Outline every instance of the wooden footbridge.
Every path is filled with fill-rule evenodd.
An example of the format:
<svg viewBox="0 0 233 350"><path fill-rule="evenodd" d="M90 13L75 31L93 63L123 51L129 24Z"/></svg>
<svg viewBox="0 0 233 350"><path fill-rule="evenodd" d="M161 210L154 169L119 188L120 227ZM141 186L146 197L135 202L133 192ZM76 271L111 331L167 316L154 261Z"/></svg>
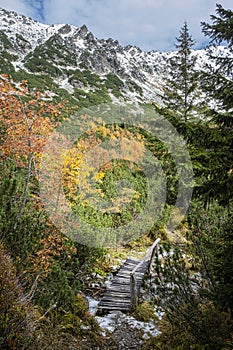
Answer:
<svg viewBox="0 0 233 350"><path fill-rule="evenodd" d="M116 311L129 312L131 308L137 304L139 291L145 274L150 271L154 260L154 255L158 248L158 244L160 240L159 237L154 243L148 250L145 256L142 260L138 260L133 258L128 258L121 267L117 274L115 275L111 284L107 289L100 302L97 310L97 314L103 314L112 311Z"/></svg>

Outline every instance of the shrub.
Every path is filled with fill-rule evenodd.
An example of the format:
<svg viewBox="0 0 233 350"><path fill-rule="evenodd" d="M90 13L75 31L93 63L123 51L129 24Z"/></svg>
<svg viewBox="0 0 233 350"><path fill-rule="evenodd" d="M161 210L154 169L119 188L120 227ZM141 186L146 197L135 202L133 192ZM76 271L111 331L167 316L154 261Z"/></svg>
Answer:
<svg viewBox="0 0 233 350"><path fill-rule="evenodd" d="M148 322L152 320L158 320L157 316L155 315L153 306L147 301L144 301L135 307L133 311L133 315L137 320L145 322Z"/></svg>

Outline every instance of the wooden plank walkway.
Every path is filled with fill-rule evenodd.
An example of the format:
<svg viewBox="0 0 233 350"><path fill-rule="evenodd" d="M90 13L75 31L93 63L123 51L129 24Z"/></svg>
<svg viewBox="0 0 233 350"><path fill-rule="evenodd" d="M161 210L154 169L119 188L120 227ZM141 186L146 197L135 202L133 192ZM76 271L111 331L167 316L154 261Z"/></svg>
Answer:
<svg viewBox="0 0 233 350"><path fill-rule="evenodd" d="M121 267L120 269L113 279L111 285L107 288L105 293L98 306L97 310L97 314L101 314L106 313L112 311L118 311L129 312L132 307L137 304L137 300L140 287L142 283L143 278L146 272L151 270L151 267L153 263L155 251L159 252L158 251L158 244L161 238L158 238L148 250L142 261L134 258L128 258Z"/></svg>
<svg viewBox="0 0 233 350"><path fill-rule="evenodd" d="M118 311L129 312L131 308L131 294L130 279L132 271L138 266L141 261L140 260L128 258L114 277L111 285L107 288L105 293L98 306L97 314L106 313L112 311ZM142 283L143 278L148 268L149 262L145 260L141 265L137 271L135 272L136 276L136 287L138 291Z"/></svg>

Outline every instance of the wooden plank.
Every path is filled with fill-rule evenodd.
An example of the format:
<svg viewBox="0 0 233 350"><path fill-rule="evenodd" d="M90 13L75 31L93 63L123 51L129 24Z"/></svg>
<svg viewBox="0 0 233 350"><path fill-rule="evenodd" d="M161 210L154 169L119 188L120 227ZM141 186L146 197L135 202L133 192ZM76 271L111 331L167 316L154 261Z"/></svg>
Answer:
<svg viewBox="0 0 233 350"><path fill-rule="evenodd" d="M115 295L119 295L123 297L123 298L127 298L130 297L130 293L108 293L106 294L105 294L101 300L102 300L106 297L110 297L113 298L117 296Z"/></svg>
<svg viewBox="0 0 233 350"><path fill-rule="evenodd" d="M130 283L124 283L126 284L119 283L116 281L114 281L114 285L113 283L110 290L112 290L116 288L121 288L126 289L128 288L129 290L130 286Z"/></svg>
<svg viewBox="0 0 233 350"><path fill-rule="evenodd" d="M127 274L131 274L133 271L133 269L122 269L124 270L120 270L116 276L119 276L117 275L123 273ZM146 270L147 272L148 266L144 267L146 268L141 268L136 271L135 273L140 273L138 274L142 273L140 274L145 274Z"/></svg>
<svg viewBox="0 0 233 350"><path fill-rule="evenodd" d="M130 290L130 285L129 281L127 284L124 284L118 281L116 281L115 280L114 285L113 284L111 289L108 290L114 290L119 289Z"/></svg>
<svg viewBox="0 0 233 350"><path fill-rule="evenodd" d="M124 268L118 271L120 272L117 273L123 273L121 272L129 273L133 271L134 267L128 268L126 267ZM148 266L147 264L146 266L144 266L138 269L136 272L138 271L139 272L145 272L147 270Z"/></svg>
<svg viewBox="0 0 233 350"><path fill-rule="evenodd" d="M125 311L123 310L129 310L131 309L131 305L129 304L124 306L120 305L116 305L111 304L107 305L103 305L101 308L102 310L106 309L113 310L113 309L121 311L121 310Z"/></svg>
<svg viewBox="0 0 233 350"><path fill-rule="evenodd" d="M107 303L103 303L105 304L101 305L102 309L105 308L109 308L113 307L114 308L118 308L119 310L124 309L130 309L131 307L131 303L120 304L116 304L111 302Z"/></svg>
<svg viewBox="0 0 233 350"><path fill-rule="evenodd" d="M119 292L119 290L117 289L109 289L111 290L107 290L105 294L118 294ZM120 293L123 294L127 294L128 292L124 290Z"/></svg>
<svg viewBox="0 0 233 350"><path fill-rule="evenodd" d="M125 260L125 264L127 262L138 263L142 260L134 258L128 258Z"/></svg>
<svg viewBox="0 0 233 350"><path fill-rule="evenodd" d="M130 284L130 275L127 279L123 277L120 277L116 279L112 282L111 286L114 286L115 283L119 284L126 285ZM138 283L139 282L142 282L143 278L143 275L142 278L137 278ZM137 275L136 277L138 277Z"/></svg>
<svg viewBox="0 0 233 350"><path fill-rule="evenodd" d="M118 277L114 282L125 284L128 284L130 281L130 277L126 279L127 278L124 278Z"/></svg>
<svg viewBox="0 0 233 350"><path fill-rule="evenodd" d="M117 275L117 277L130 277L131 273L130 269L129 271L120 271ZM138 276L144 276L145 272L143 271L137 271L136 274Z"/></svg>
<svg viewBox="0 0 233 350"><path fill-rule="evenodd" d="M117 291L119 292L115 293L117 292L107 293L102 297L105 298L105 296L116 297L118 295L124 297L129 297L130 295L130 293L128 292L122 292L124 293Z"/></svg>
<svg viewBox="0 0 233 350"><path fill-rule="evenodd" d="M99 309L103 309L101 310L105 309L114 310L130 310L131 306L129 305L121 305L120 307L117 305L109 305L101 306L100 304Z"/></svg>
<svg viewBox="0 0 233 350"><path fill-rule="evenodd" d="M130 307L126 307L122 308L111 306L107 306L109 307L102 307L104 308L100 307L99 310L100 312L100 310L103 311L107 311L105 312L110 311L130 311L131 308Z"/></svg>
<svg viewBox="0 0 233 350"><path fill-rule="evenodd" d="M98 306L98 310L104 312L112 311L116 310L123 311L128 311L131 309L132 301L132 279L134 286L133 290L134 298L134 302L137 302L137 297L138 291L142 283L144 275L148 269L149 265L151 261L151 254L155 248L158 243L159 239L154 242L154 243L148 250L146 256L141 260L131 258L127 258L121 267L116 275L115 275L111 284L106 290L106 291Z"/></svg>
<svg viewBox="0 0 233 350"><path fill-rule="evenodd" d="M110 289L105 292L105 294L112 293L118 293L120 288L113 288L115 289ZM123 293L127 293L127 290L123 289Z"/></svg>
<svg viewBox="0 0 233 350"><path fill-rule="evenodd" d="M110 290L114 290L119 289L121 288L125 290L126 289L128 288L129 290L130 285L129 283L125 284L119 283L116 282L118 281L114 281L114 284L111 285L111 288L107 289L106 291Z"/></svg>
<svg viewBox="0 0 233 350"><path fill-rule="evenodd" d="M98 307L97 314L104 313L106 313L110 311L119 311L126 312L131 310L131 305L124 305L126 306L122 305L121 306L109 305L105 305L103 306L99 305Z"/></svg>
<svg viewBox="0 0 233 350"><path fill-rule="evenodd" d="M101 304L102 302L102 301L109 300L114 300L112 301L117 300L122 300L120 301L126 300L130 300L131 298L131 296L129 295L126 296L122 295L114 296L110 295L106 295L102 300L101 298Z"/></svg>
<svg viewBox="0 0 233 350"><path fill-rule="evenodd" d="M118 306L124 305L131 304L131 300L130 299L126 299L117 301L113 299L109 298L111 299L106 298L108 299L104 299L101 303L101 305L107 305L111 304L114 305L120 305Z"/></svg>
<svg viewBox="0 0 233 350"><path fill-rule="evenodd" d="M124 305L131 304L131 303L130 299L122 301L120 300L116 301L112 299L108 299L101 301L100 305L110 305L108 304L116 305L120 305L118 306Z"/></svg>

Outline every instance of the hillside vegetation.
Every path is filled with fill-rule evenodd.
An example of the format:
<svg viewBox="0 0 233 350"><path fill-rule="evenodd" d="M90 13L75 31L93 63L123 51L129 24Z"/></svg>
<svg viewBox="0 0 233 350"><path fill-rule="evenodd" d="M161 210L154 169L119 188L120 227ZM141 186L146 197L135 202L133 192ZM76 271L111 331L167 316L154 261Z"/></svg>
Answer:
<svg viewBox="0 0 233 350"><path fill-rule="evenodd" d="M43 162L44 148L51 134L64 123L70 124L71 116L75 116L80 126L86 121L78 113L81 108L112 101L112 96L122 102L125 98L124 91L129 90L137 95L139 99L143 96L143 88L128 76L124 79L110 71L102 76L86 67L69 67L64 59L64 46L61 56L59 51L60 39L55 34L46 42L24 57L24 66L28 71L14 69L12 44L4 33L0 31L0 39L5 45L0 60L0 66L4 70L0 77L0 335L0 348L5 350L122 349L112 334L103 332L96 320L89 312L86 295L101 295L102 287L96 289L92 285L94 275L105 277L112 271L114 266L133 252L137 254L144 252L156 238L161 237L160 253L154 260L154 271L147 286L150 299L131 311L138 320L147 321L150 317L157 323L160 334L149 339L141 338L137 349L184 350L188 349L211 350L230 350L233 346L233 282L232 278L233 256L233 232L232 199L233 177L232 123L233 99L232 60L228 53L232 53L232 40L233 12L217 4L216 15L211 16L210 23L202 23L202 31L214 43L228 45L227 54L215 56L216 51L209 47L209 64L204 71L197 72L191 49L193 42L186 22L181 29L177 42L176 60L173 56L169 62L173 75L164 80L163 92L160 97L161 103L147 101L147 108L171 124L183 138L190 156L194 173L193 196L187 214L175 231L169 232L167 225L179 191L179 174L174 160L167 146L159 139L141 126L119 123L105 124L97 114L98 124L90 123L90 131L84 132L63 157L61 180L61 189L71 212L78 215L83 221L100 229L108 229L111 246L107 248L101 240L102 236L93 237L91 232L85 231L86 236L90 235L90 244L86 245L66 234L66 220L62 221L63 227L55 224L62 218L58 204L52 219L47 210L40 191L40 173ZM147 176L138 162L146 149L157 160L166 179L166 202L159 217L141 237L130 231L127 243L114 235L117 227L124 227L142 213L150 190ZM128 155L126 159L115 157L115 148L107 152L113 157L104 163L96 173L94 163L85 163L85 154L106 141L113 145L121 140L122 153ZM65 71L67 82L73 86L72 94L57 83ZM153 314L154 307L159 307L165 313L159 321ZM162 180L156 178L153 184L158 190L158 199L162 190ZM100 198L108 204L108 211L101 207L94 207ZM25 47L31 44L18 34L18 44ZM50 61L55 57L63 67L60 71ZM71 66L77 57L67 51ZM148 156L147 166L153 166ZM183 171L188 170L187 164L183 164ZM49 160L48 167L52 167L54 162ZM126 112L120 104L121 113ZM96 162L100 160L96 151ZM75 229L79 235L79 225ZM55 40L57 49L53 50ZM182 158L182 153L175 156Z"/></svg>

